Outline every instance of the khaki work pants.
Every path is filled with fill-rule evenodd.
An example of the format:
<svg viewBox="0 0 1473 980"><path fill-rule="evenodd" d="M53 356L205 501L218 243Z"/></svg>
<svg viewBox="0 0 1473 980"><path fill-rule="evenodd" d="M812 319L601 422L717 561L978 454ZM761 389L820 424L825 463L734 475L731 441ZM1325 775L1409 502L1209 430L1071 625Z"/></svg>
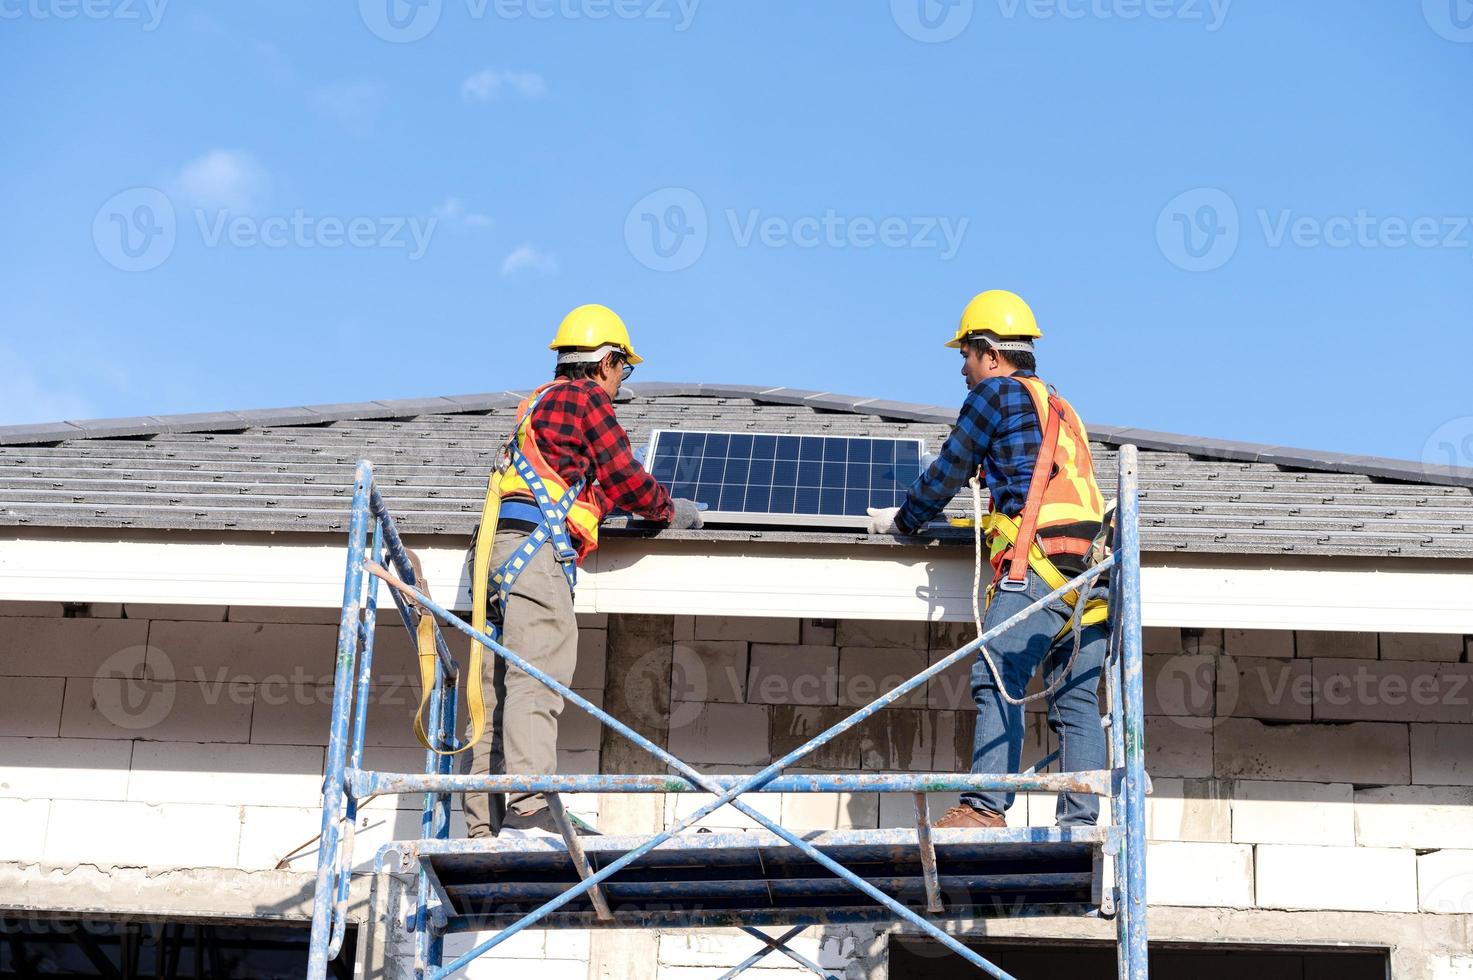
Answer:
<svg viewBox="0 0 1473 980"><path fill-rule="evenodd" d="M488 726L471 752L471 774L551 774L557 771L557 719L563 708L563 697L488 649L483 665ZM501 644L564 685L571 685L577 656L578 633L571 591L550 542L544 544L516 579L503 614ZM542 794L502 794L466 793L464 805L469 837L483 837L499 831L507 805L526 816L547 806ZM502 530L495 534L491 566L496 568L527 540L526 531ZM493 601L488 607L493 621L497 611Z"/></svg>

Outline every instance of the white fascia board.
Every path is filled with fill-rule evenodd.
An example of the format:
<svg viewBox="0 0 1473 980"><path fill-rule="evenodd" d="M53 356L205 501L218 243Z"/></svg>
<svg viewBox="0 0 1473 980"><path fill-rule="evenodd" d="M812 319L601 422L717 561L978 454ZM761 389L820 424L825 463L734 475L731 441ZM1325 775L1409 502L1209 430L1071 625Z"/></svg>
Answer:
<svg viewBox="0 0 1473 980"><path fill-rule="evenodd" d="M575 605L580 612L957 621L970 620L973 559L970 549L849 544L829 546L768 542L666 541L610 537L581 572ZM0 540L0 600L206 604L330 608L341 605L345 564L344 539L335 535L230 535L227 541L205 534L106 536L92 532L28 533ZM1147 555L1143 572L1143 619L1148 626L1473 633L1473 562L1445 560L1290 559L1248 556ZM469 581L463 540L436 538L410 544L420 555L436 599L455 608L469 608Z"/></svg>

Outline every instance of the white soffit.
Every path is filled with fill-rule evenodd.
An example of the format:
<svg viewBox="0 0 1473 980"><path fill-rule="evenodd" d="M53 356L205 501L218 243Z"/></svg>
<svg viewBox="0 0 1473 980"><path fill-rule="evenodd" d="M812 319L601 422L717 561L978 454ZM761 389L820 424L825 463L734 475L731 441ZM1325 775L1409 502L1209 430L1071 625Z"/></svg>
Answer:
<svg viewBox="0 0 1473 980"><path fill-rule="evenodd" d="M575 602L579 612L962 621L971 620L972 555L970 549L844 545L819 549L797 544L668 541L610 537L583 570ZM1473 561L1444 560L1286 559L1147 555L1143 576L1143 619L1147 626L1473 633ZM0 540L0 600L214 604L332 608L341 605L345 556L343 538L312 535L251 535L229 544L203 536L177 540L109 540L84 536ZM454 607L469 608L469 580L462 548L433 545L418 549L437 600Z"/></svg>

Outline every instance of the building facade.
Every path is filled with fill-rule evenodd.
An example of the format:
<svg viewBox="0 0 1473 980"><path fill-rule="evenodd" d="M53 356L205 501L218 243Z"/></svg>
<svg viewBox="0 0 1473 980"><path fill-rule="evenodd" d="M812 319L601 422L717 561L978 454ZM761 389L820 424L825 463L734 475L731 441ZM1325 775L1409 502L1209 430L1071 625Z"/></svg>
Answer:
<svg viewBox="0 0 1473 980"><path fill-rule="evenodd" d="M190 977L213 965L233 976L295 976L310 906L352 464L368 457L438 599L466 608L465 550L489 464L508 428L513 395L0 430L0 827L0 907L7 917L0 976L41 972L47 962L81 971L130 957ZM1473 475L1386 461L1318 455L1101 427L1092 433L1102 486L1113 486L1114 445L1141 445L1151 932L1158 976L1255 971L1266 977L1473 977L1473 577ZM615 522L580 582L578 691L703 772L748 773L972 639L973 551L967 532L945 530L926 540L871 538L859 532L771 526L657 534ZM946 433L950 410L783 390L637 385L619 410L638 443L655 428L923 437L933 451ZM525 932L470 968L467 977L518 968L549 977L715 978L756 948L739 932ZM816 771L959 771L969 762L973 713L965 670L951 670L806 761ZM396 900L368 888L373 851L390 840L418 837L418 799L381 798L364 807L357 827L354 941L340 968L362 976L408 976L402 921L374 913ZM1021 977L1064 965L1085 976L1113 976L1110 922L998 916L963 931ZM936 949L896 928L813 927L795 945L838 975L872 978L965 975ZM425 762L411 731L418 672L403 628L385 620L379 627L367 765L416 772ZM772 795L749 801L793 830L909 826L910 801L881 794ZM563 772L652 773L653 760L570 705L563 714L559 750ZM701 804L701 794L575 797L569 805L608 832L637 833L669 825ZM1050 825L1054 801L1039 793L1015 803L1010 822ZM1039 705L1028 713L1028 761L1056 748ZM729 807L702 821L714 830L752 827ZM809 975L771 955L760 976Z"/></svg>

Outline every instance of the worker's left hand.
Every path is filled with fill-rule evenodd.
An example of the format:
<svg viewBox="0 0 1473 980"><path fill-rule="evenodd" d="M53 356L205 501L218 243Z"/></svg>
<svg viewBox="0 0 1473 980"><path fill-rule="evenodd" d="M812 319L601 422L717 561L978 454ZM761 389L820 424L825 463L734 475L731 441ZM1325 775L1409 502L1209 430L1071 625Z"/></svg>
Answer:
<svg viewBox="0 0 1473 980"><path fill-rule="evenodd" d="M672 502L674 506L674 512L669 527L673 530L694 530L703 528L703 518L701 514L701 505L694 501L684 498L674 498Z"/></svg>
<svg viewBox="0 0 1473 980"><path fill-rule="evenodd" d="M896 518L899 512L899 507L889 508L866 508L870 519L868 529L869 534L897 534L901 533L896 523Z"/></svg>

